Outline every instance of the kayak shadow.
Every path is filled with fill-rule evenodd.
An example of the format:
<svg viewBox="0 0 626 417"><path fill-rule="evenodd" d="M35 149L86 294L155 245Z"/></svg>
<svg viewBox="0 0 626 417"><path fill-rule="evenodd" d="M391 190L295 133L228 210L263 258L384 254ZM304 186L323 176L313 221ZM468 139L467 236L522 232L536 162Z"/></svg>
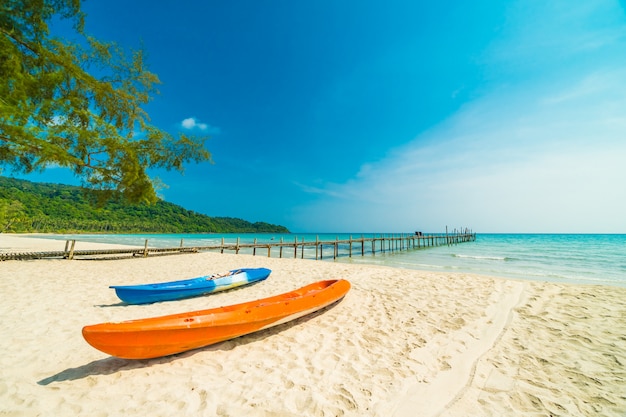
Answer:
<svg viewBox="0 0 626 417"><path fill-rule="evenodd" d="M130 371L155 365L167 363L184 358L190 357L202 351L230 351L238 346L261 341L276 334L280 333L291 327L297 326L323 314L337 305L342 300L337 300L336 302L324 308L300 318L263 330L252 333L204 347L168 356L150 359L126 359L110 356L106 358L94 361L75 368L69 368L58 373L38 381L36 384L46 386L56 382L79 380L91 376L104 375L108 375L124 371Z"/></svg>
<svg viewBox="0 0 626 417"><path fill-rule="evenodd" d="M74 368L69 368L56 374L38 381L36 384L46 386L54 382L77 380L90 376L97 375L109 375L121 371L142 368L150 364L150 360L134 361L113 357L107 357L107 358L90 362L90 363Z"/></svg>
<svg viewBox="0 0 626 417"><path fill-rule="evenodd" d="M115 307L122 307L132 305L124 302L117 302L119 303L111 304L106 304L94 305L94 307L104 308Z"/></svg>

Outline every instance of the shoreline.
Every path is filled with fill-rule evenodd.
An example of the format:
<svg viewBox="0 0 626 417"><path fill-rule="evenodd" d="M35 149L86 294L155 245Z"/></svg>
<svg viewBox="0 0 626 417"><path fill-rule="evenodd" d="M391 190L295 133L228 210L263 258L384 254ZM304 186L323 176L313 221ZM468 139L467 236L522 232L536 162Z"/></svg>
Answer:
<svg viewBox="0 0 626 417"><path fill-rule="evenodd" d="M626 288L513 280L461 273L417 271L381 266L202 252L187 255L109 260L45 260L0 262L0 285L6 301L0 308L4 323L0 344L5 353L0 360L0 412L22 416L81 414L108 416L147 414L158 416L204 415L295 416L459 416L519 415L622 416L626 408L626 337ZM353 287L343 301L325 311L270 329L200 349L164 358L136 361L113 358L90 347L79 333L83 325L197 310L270 296L319 279L347 278ZM140 306L122 305L107 285L132 284L188 278L242 267L269 267L273 272L266 281L236 290L181 301ZM0 250L54 244L58 249L59 241L0 234Z"/></svg>
<svg viewBox="0 0 626 417"><path fill-rule="evenodd" d="M323 240L329 240L333 243L321 245L319 252L313 243L309 246L298 248L295 254L294 239L275 240L256 234L244 236L222 236L212 239L205 235L198 240L188 235L161 235L155 239L145 235L94 235L84 236L51 234L40 236L46 239L57 240L76 239L76 250L84 249L84 242L119 244L135 250L144 248L147 240L149 251L161 252L166 248L172 248L170 252L180 251L181 247L190 249L210 246L217 252L221 243L226 243L225 253L236 253L235 246L241 241L239 253L256 254L263 257L270 253L274 257L314 259L318 257L326 261L356 264L387 266L397 268L444 273L450 272L475 274L517 280L527 280L545 282L617 286L626 288L626 281L620 255L626 240L626 235L593 235L601 237L570 240L562 234L551 234L546 238L521 238L515 234L509 234L498 237L487 235L478 238L477 242L456 244L449 246L430 247L406 250L409 246L391 249L388 244L377 248L377 254L371 253L369 243L363 257L359 242L350 250L351 244L339 245L335 257L333 249L336 237L323 236ZM315 242L319 235L308 235L306 242ZM257 243L256 250L248 245ZM26 233L24 237L38 237ZM56 249L63 249L63 242ZM344 240L350 237L341 235Z"/></svg>

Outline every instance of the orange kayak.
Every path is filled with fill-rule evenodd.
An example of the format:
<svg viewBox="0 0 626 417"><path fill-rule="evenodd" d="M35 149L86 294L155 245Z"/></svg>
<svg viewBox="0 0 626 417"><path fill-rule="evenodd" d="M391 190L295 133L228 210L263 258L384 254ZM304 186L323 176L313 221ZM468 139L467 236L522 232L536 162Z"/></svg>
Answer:
<svg viewBox="0 0 626 417"><path fill-rule="evenodd" d="M210 309L164 316L119 322L103 323L83 327L82 334L86 341L95 348L113 356L130 359L145 359L170 355L206 346L281 324L317 311L343 298L352 285L346 280L341 279L316 282L290 292L266 298L239 304Z"/></svg>

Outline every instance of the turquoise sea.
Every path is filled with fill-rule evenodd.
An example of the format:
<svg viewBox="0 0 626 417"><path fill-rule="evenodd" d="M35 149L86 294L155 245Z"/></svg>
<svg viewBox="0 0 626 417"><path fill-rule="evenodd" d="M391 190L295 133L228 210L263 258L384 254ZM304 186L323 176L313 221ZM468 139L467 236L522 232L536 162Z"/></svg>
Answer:
<svg viewBox="0 0 626 417"><path fill-rule="evenodd" d="M612 285L626 287L626 234L477 234L476 241L455 245L405 251L367 253L361 257L360 248L353 247L353 256L349 258L345 247L335 262L362 263L421 270L467 272L494 276L543 281ZM182 241L184 246L207 246L218 244L224 239L224 243L235 243L239 237L241 243L251 243L256 239L257 243L302 240L313 243L317 237L321 241L331 241L352 238L382 236L379 234L308 234L176 234L60 235L48 236L59 239L75 239L85 241L143 246L147 238L149 245L155 247L179 247ZM333 261L333 250L329 246L324 253L324 261ZM315 250L311 248L304 252L304 258L315 258ZM284 248L283 257L289 258L294 256L293 249ZM267 256L267 251L258 248L256 256ZM278 256L280 250L273 248L272 256ZM301 257L302 253L298 251L297 257Z"/></svg>

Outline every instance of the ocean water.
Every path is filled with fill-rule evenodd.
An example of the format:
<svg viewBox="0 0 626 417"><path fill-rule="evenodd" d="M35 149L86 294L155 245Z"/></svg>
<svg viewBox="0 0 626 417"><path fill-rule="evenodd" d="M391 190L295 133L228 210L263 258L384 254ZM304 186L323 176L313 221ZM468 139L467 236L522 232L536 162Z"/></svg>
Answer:
<svg viewBox="0 0 626 417"><path fill-rule="evenodd" d="M527 280L613 285L626 287L626 235L622 234L477 234L476 241L453 245L401 251L389 251L387 246L383 254L377 245L375 256L371 255L371 243L365 246L365 256L361 256L361 247L353 244L353 255L348 257L347 245L340 245L340 256L333 261L333 249L328 246L323 249L324 261L372 264L419 270L465 272ZM317 238L322 241L346 240L352 238L382 236L378 234L176 234L60 235L48 236L59 239L75 239L85 241L143 246L147 238L149 245L155 247L179 247L182 239L183 246L207 246L220 244L223 240L227 243L251 243L256 239L257 243L299 241L314 242ZM306 248L303 253L299 248L296 257L315 259L315 248ZM283 258L294 258L294 249L284 247ZM266 249L257 249L257 256L267 256ZM272 257L279 256L279 248L272 248Z"/></svg>
<svg viewBox="0 0 626 417"><path fill-rule="evenodd" d="M612 285L626 287L626 235L601 234L478 234L475 242L462 243L458 245L429 248L424 250L395 253L373 262L403 268L437 271L448 271L467 272L494 276L542 281Z"/></svg>

